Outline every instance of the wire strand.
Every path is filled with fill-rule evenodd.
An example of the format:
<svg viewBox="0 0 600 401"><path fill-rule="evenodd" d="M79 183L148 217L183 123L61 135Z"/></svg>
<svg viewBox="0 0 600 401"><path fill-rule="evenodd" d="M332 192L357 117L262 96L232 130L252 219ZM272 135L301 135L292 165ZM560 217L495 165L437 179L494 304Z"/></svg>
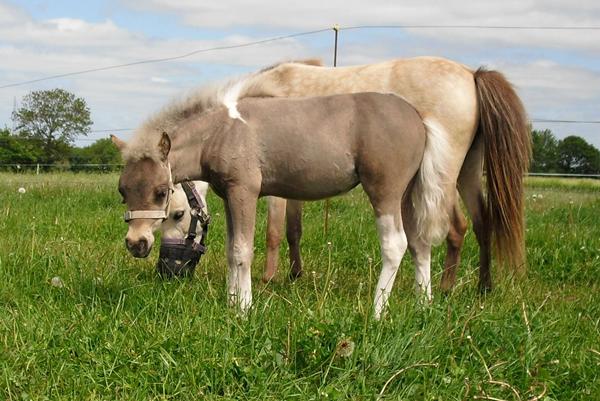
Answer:
<svg viewBox="0 0 600 401"><path fill-rule="evenodd" d="M168 57L144 60L127 63L89 69L60 74L24 81L2 85L0 89L9 88L54 79L78 75L127 67L145 64L157 63L176 60L186 58L197 54L215 51L232 49L248 47L272 42L291 38L315 34L332 30L330 28L309 31L274 37L256 41L235 45L220 46L196 50L180 55Z"/></svg>

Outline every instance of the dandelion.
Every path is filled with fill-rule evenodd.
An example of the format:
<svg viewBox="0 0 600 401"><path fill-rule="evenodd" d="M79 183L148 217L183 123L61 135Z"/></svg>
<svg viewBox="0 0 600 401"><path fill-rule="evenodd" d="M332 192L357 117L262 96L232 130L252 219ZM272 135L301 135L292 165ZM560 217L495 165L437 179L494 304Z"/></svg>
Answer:
<svg viewBox="0 0 600 401"><path fill-rule="evenodd" d="M64 287L64 285L62 279L58 276L56 276L52 278L50 283L53 287L60 288Z"/></svg>
<svg viewBox="0 0 600 401"><path fill-rule="evenodd" d="M350 357L354 351L355 347L354 343L351 339L347 338L349 339L344 339L339 342L337 346L336 353L339 357L345 358Z"/></svg>
<svg viewBox="0 0 600 401"><path fill-rule="evenodd" d="M26 193L26 189L23 187L19 187L18 189L18 193L22 194Z"/></svg>

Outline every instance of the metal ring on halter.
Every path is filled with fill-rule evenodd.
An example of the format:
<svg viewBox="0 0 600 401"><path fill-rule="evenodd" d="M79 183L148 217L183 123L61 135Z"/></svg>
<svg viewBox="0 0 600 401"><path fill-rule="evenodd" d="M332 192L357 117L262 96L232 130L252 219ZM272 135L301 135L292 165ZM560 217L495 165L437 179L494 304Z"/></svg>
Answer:
<svg viewBox="0 0 600 401"><path fill-rule="evenodd" d="M124 221L128 222L135 219L160 219L164 220L168 217L168 213L170 202L170 195L174 192L174 188L171 171L170 163L167 163L167 167L169 176L169 183L168 181L169 189L167 195L166 202L164 210L130 210L125 212L124 217Z"/></svg>

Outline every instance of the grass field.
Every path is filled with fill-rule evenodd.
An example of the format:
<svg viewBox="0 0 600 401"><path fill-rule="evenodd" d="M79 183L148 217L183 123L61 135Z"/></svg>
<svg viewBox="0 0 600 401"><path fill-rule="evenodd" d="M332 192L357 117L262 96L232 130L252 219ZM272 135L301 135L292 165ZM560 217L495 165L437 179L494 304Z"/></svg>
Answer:
<svg viewBox="0 0 600 401"><path fill-rule="evenodd" d="M390 311L381 323L371 320L372 291L379 271L380 259L372 212L361 190L331 201L330 234L323 236L322 202L306 205L303 246L306 275L293 284L286 279L285 251L281 253L282 268L276 281L265 287L259 279L264 261L265 204L260 204L253 275L254 307L245 319L226 306L224 238L224 220L221 201L211 194L209 204L213 217L208 250L192 280L162 282L154 272L157 249L145 261L131 258L123 245L126 226L121 219L123 209L116 189L117 175L57 174L35 176L2 173L0 177L0 400L75 400L347 400L600 400L600 181L528 179L527 222L528 271L526 278L516 280L495 270L495 291L483 297L476 292L477 249L472 231L468 233L456 290L445 298L438 290L444 246L436 247L433 259L434 301L427 307L416 302L410 256L404 259L391 299ZM62 286L52 286L53 277L60 277Z"/></svg>

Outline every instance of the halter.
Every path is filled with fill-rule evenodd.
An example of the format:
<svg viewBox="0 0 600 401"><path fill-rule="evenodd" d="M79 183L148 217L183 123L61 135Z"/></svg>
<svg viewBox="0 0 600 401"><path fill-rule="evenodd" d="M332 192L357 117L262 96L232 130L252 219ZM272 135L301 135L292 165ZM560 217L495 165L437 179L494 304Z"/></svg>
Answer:
<svg viewBox="0 0 600 401"><path fill-rule="evenodd" d="M168 212L170 201L170 195L174 192L174 188L171 171L170 163L167 162L167 166L169 179L168 185L169 189L167 193L166 205L164 210L129 210L125 212L124 217L124 221L128 222L135 219L160 219L165 220L168 216Z"/></svg>
<svg viewBox="0 0 600 401"><path fill-rule="evenodd" d="M168 277L172 276L191 275L193 272L201 257L206 251L205 240L207 236L210 217L207 211L206 207L192 182L182 182L181 184L191 208L190 212L191 218L188 233L185 239L173 238L163 238L161 244L157 269L160 274ZM200 224L202 231L202 235L199 241L196 241L197 234L196 233L198 224Z"/></svg>

